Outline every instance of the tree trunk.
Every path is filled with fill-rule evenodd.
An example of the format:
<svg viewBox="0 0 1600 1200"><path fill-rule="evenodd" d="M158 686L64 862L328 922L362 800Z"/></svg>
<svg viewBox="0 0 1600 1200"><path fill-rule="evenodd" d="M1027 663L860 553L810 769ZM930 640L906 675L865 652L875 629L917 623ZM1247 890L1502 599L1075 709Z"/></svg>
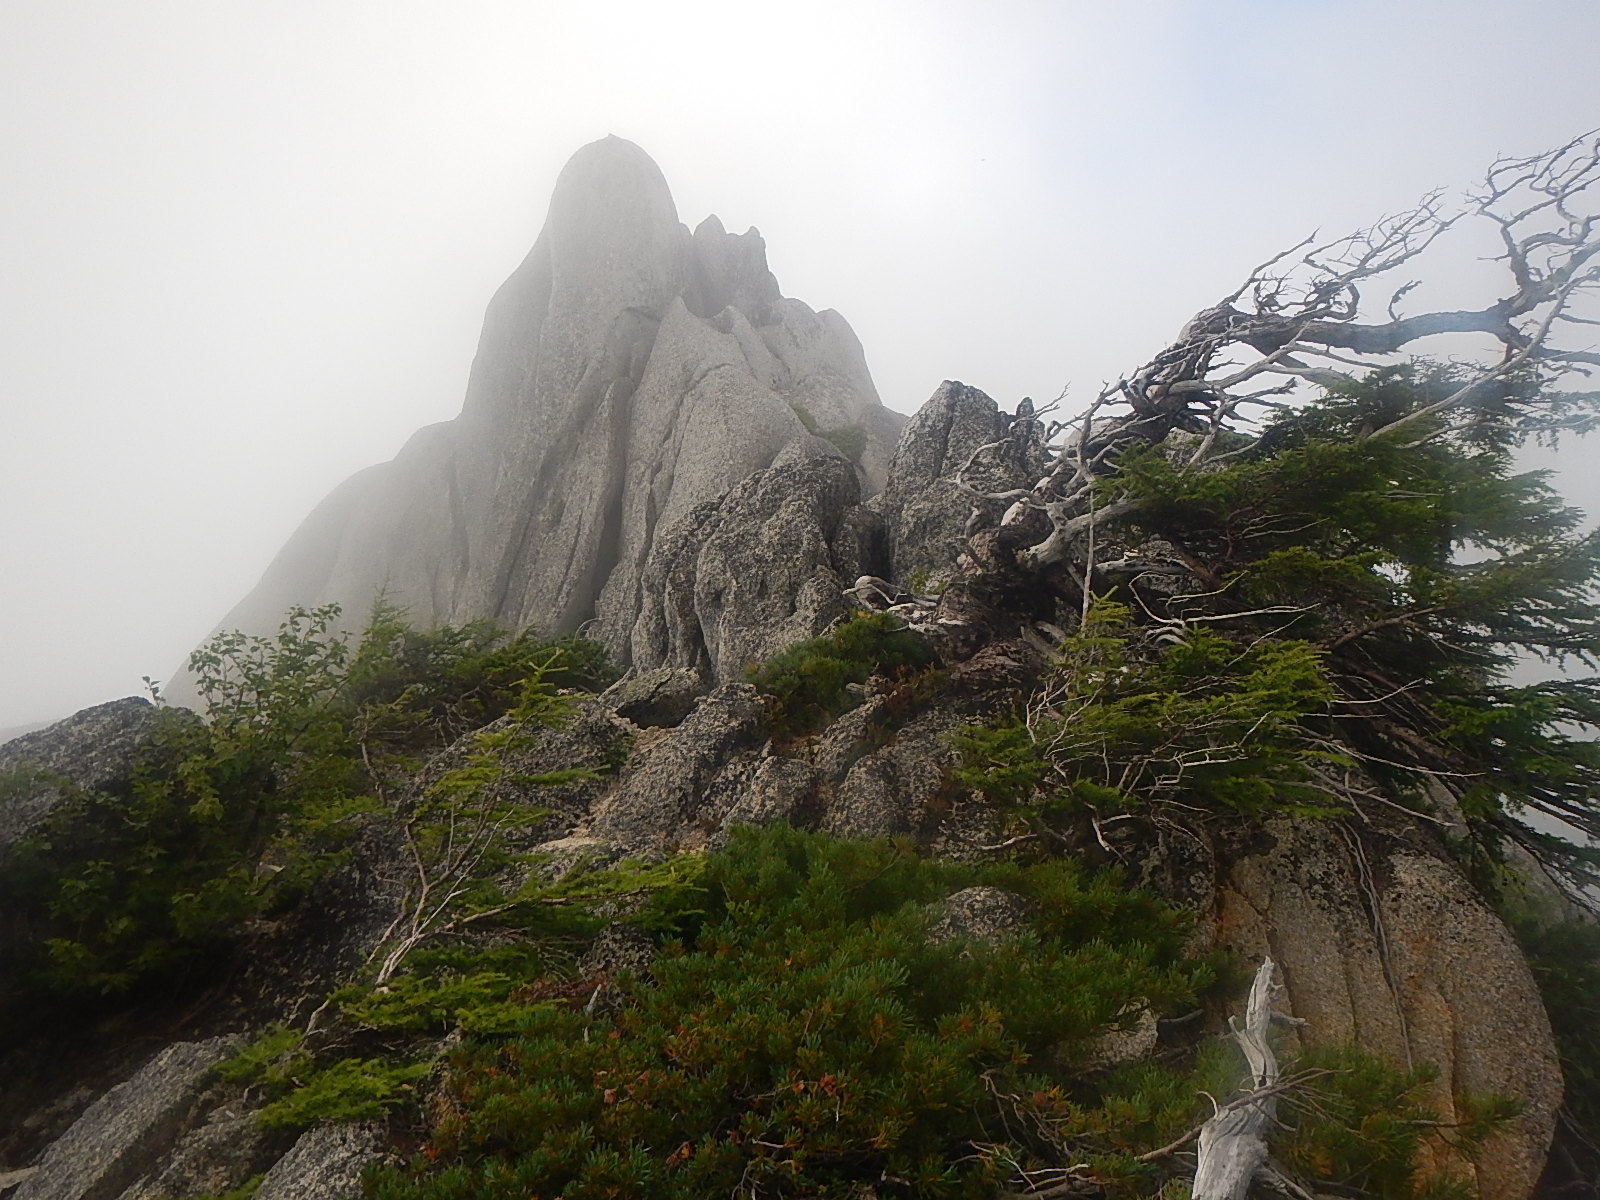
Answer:
<svg viewBox="0 0 1600 1200"><path fill-rule="evenodd" d="M1272 1123L1276 1105L1276 1093L1271 1090L1278 1081L1279 1068L1267 1038L1272 1019L1275 963L1268 957L1259 968L1249 993L1244 1026L1231 1019L1229 1024L1249 1063L1249 1074L1242 1085L1247 1095L1220 1107L1199 1133L1198 1159L1192 1194L1193 1200L1244 1200L1251 1184L1267 1160L1266 1134Z"/></svg>

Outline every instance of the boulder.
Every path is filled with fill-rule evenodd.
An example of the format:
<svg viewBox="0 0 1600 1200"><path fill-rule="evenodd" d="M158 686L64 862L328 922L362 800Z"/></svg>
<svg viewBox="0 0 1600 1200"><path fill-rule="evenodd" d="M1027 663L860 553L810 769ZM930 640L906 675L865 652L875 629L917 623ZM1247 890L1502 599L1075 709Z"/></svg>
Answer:
<svg viewBox="0 0 1600 1200"><path fill-rule="evenodd" d="M825 781L816 805L818 828L835 836L863 838L907 834L943 857L972 858L976 848L992 840L992 817L985 803L951 779L960 757L951 743L954 732L971 717L966 701L951 688L923 712L896 713L901 697L895 692L870 696L861 707L845 714L817 739L811 755Z"/></svg>
<svg viewBox="0 0 1600 1200"><path fill-rule="evenodd" d="M124 786L142 750L162 720L198 720L192 714L179 710L165 713L143 698L129 697L88 708L38 731L19 736L0 746L0 854L35 826L70 790L115 790Z"/></svg>
<svg viewBox="0 0 1600 1200"><path fill-rule="evenodd" d="M1015 938L1028 928L1030 917L1029 903L1016 893L992 886L975 886L954 893L935 907L935 918L929 930L930 940L936 943L964 940L993 945Z"/></svg>
<svg viewBox="0 0 1600 1200"><path fill-rule="evenodd" d="M316 1127L304 1133L287 1153L267 1172L254 1194L255 1200L359 1200L362 1194L361 1180L364 1170L387 1158L387 1143L382 1126L374 1121Z"/></svg>
<svg viewBox="0 0 1600 1200"><path fill-rule="evenodd" d="M764 753L746 753L731 764L708 790L714 810L707 812L706 820L716 823L707 845L721 844L730 828L736 825L762 826L783 823L805 826L814 823L820 776L813 766L803 760Z"/></svg>
<svg viewBox="0 0 1600 1200"><path fill-rule="evenodd" d="M1353 1043L1401 1066L1428 1063L1439 1071L1428 1099L1450 1121L1462 1094L1511 1096L1526 1107L1470 1161L1451 1156L1437 1164L1475 1180L1482 1200L1526 1200L1543 1168L1564 1086L1542 1000L1523 955L1510 933L1452 861L1427 850L1424 837L1387 838L1371 833L1342 832L1332 822L1279 819L1248 843L1221 853L1210 913L1217 942L1249 958L1269 954L1279 963L1286 986L1285 1011L1308 1022L1299 1036L1312 1044Z"/></svg>
<svg viewBox="0 0 1600 1200"><path fill-rule="evenodd" d="M250 1113L240 1115L225 1109L212 1114L206 1122L189 1131L179 1141L158 1170L125 1191L120 1200L194 1200L231 1191L264 1172L282 1153L282 1136L262 1127Z"/></svg>
<svg viewBox="0 0 1600 1200"><path fill-rule="evenodd" d="M610 687L600 698L600 702L617 715L636 725L644 727L669 727L677 725L686 717L705 688L703 681L695 671L685 668L665 667L631 673Z"/></svg>
<svg viewBox="0 0 1600 1200"><path fill-rule="evenodd" d="M942 814L941 798L949 785L949 773L957 759L948 739L959 721L941 712L919 717L882 747L870 751L850 764L823 807L820 824L824 831L839 837L866 838L913 832L928 837Z"/></svg>
<svg viewBox="0 0 1600 1200"><path fill-rule="evenodd" d="M805 452L745 480L720 499L701 505L660 537L643 574L638 614L631 631L629 657L638 667L681 666L720 681L738 680L748 668L793 643L821 632L850 611L842 590L862 571L872 536L857 505L860 487L853 471L839 457Z"/></svg>
<svg viewBox="0 0 1600 1200"><path fill-rule="evenodd" d="M708 694L678 727L634 751L608 794L596 806L582 833L586 836L623 847L629 854L703 843L706 834L718 825L712 814L724 805L717 798L740 773L736 765L764 741L762 700L748 684L725 684Z"/></svg>
<svg viewBox="0 0 1600 1200"><path fill-rule="evenodd" d="M649 969L658 954L655 940L643 928L623 922L615 922L603 928L595 938L579 963L579 972L584 975L600 974L613 975L624 971L643 976Z"/></svg>
<svg viewBox="0 0 1600 1200"><path fill-rule="evenodd" d="M198 1102L216 1065L235 1047L231 1039L217 1038L201 1042L179 1042L159 1052L130 1078L101 1095L42 1155L36 1172L21 1182L13 1194L14 1200L116 1200L135 1180L151 1172L194 1121Z"/></svg>
<svg viewBox="0 0 1600 1200"><path fill-rule="evenodd" d="M946 579L966 545L965 527L973 506L973 500L957 486L957 473L967 466L967 482L981 490L996 491L1031 486L1046 466L1036 443L1028 437L1034 423L1002 413L995 401L979 390L955 381L945 381L906 425L890 465L886 487L870 504L885 522L892 579L905 586L917 574L927 575L926 585L934 587Z"/></svg>

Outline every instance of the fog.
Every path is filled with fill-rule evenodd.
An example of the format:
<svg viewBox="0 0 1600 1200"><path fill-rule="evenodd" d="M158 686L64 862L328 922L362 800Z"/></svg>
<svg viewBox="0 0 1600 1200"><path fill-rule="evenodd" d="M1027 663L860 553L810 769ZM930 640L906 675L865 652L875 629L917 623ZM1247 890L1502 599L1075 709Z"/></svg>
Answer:
<svg viewBox="0 0 1600 1200"><path fill-rule="evenodd" d="M484 306L536 237L555 176L573 149L610 132L638 141L662 167L688 224L714 211L731 230L759 226L784 293L843 313L861 338L885 403L909 413L945 378L963 379L1002 400L1095 392L1101 380L1137 364L1258 261L1316 228L1339 232L1406 205L1431 186L1465 187L1498 152L1536 152L1600 123L1600 8L1591 1L1376 0L1090 3L817 1L803 5L255 0L6 0L0 14L0 557L0 729L138 691L141 674L164 676L251 585L307 510L348 473L391 456L416 427L457 413ZM1478 305L1498 280L1491 269L1444 248L1437 296ZM1567 473L1576 500L1600 510L1600 486L1575 468Z"/></svg>

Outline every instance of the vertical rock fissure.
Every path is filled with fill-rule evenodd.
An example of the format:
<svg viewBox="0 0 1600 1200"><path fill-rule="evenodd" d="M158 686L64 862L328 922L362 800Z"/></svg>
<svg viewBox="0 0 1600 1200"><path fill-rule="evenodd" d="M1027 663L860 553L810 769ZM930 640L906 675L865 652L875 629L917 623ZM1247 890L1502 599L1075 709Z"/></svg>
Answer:
<svg viewBox="0 0 1600 1200"><path fill-rule="evenodd" d="M606 478L598 536L589 567L572 592L562 622L563 629L577 629L598 617L597 607L601 592L622 558L622 535L626 508L631 434L636 398L660 322L655 315L631 308L618 316L618 324L624 325L617 342L623 361L606 403L610 426L607 432ZM615 650L621 666L627 666L627 645L618 645ZM614 324L613 337L620 333Z"/></svg>
<svg viewBox="0 0 1600 1200"><path fill-rule="evenodd" d="M1339 828L1349 848L1356 871L1362 903L1374 936L1375 945L1385 983L1392 997L1408 1070L1415 1066L1411 1033L1407 1022L1404 999L1393 965L1391 949L1381 909L1381 901L1374 883L1371 868L1359 836L1342 823Z"/></svg>

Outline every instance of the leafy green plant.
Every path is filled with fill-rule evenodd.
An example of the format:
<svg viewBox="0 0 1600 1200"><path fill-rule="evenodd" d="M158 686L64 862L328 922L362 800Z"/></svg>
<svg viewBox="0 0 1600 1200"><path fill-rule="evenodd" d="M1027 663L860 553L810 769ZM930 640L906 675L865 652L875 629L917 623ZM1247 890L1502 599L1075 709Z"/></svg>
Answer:
<svg viewBox="0 0 1600 1200"><path fill-rule="evenodd" d="M431 1069L430 1062L394 1063L381 1059L344 1058L311 1073L297 1087L262 1107L256 1115L257 1122L270 1129L301 1130L316 1124L330 1124L379 1118L398 1106L414 1101L416 1085Z"/></svg>
<svg viewBox="0 0 1600 1200"><path fill-rule="evenodd" d="M1440 1141L1463 1157L1468 1156L1520 1108L1505 1098L1457 1097L1460 1120L1446 1123L1423 1096L1438 1075L1430 1065L1400 1070L1352 1045L1317 1048L1301 1056L1294 1066L1299 1073L1325 1072L1283 1106L1281 1131L1274 1147L1281 1161L1300 1179L1379 1200L1468 1200L1479 1193L1469 1181L1452 1176L1447 1170L1426 1170L1425 1148Z"/></svg>
<svg viewBox="0 0 1600 1200"><path fill-rule="evenodd" d="M17 940L11 984L62 997L122 994L151 978L179 979L220 952L239 923L263 909L281 882L257 873L279 818L279 797L264 755L241 749L214 758L208 731L194 723L164 713L129 786L107 793L75 791L64 797L44 822L13 848L0 874L0 894Z"/></svg>
<svg viewBox="0 0 1600 1200"><path fill-rule="evenodd" d="M798 736L813 732L859 701L850 689L877 674L905 676L934 664L935 657L923 639L903 627L892 615L881 613L863 613L848 618L828 632L785 649L749 672L750 681L767 697L768 727L779 736Z"/></svg>
<svg viewBox="0 0 1600 1200"><path fill-rule="evenodd" d="M262 1085L276 1094L293 1086L294 1079L310 1070L312 1060L305 1048L304 1032L281 1025L274 1025L260 1031L251 1040L218 1066L215 1073L225 1082L243 1085Z"/></svg>
<svg viewBox="0 0 1600 1200"><path fill-rule="evenodd" d="M1241 646L1263 637L1315 647L1334 693L1327 731L1368 778L1401 803L1424 786L1448 793L1465 815L1479 866L1493 862L1503 839L1515 840L1563 875L1576 891L1600 881L1600 857L1576 840L1544 836L1516 818L1525 807L1563 821L1593 838L1600 833L1593 797L1600 788L1600 683L1592 670L1600 661L1600 536L1554 492L1545 473L1523 471L1515 453L1526 440L1558 429L1576 396L1550 394L1540 373L1524 371L1464 393L1460 367L1414 362L1336 384L1317 402L1278 411L1252 432L1220 430L1204 469L1193 466L1197 445L1174 437L1165 445L1125 451L1096 484L1098 504L1122 513L1100 542L1149 550L1149 569L1137 551L1119 560L1131 573L1107 579L1116 596L1175 625L1225 630ZM1511 683L1506 668L1531 656L1568 671L1535 686ZM1170 596L1151 584L1169 569L1198 583Z"/></svg>
<svg viewBox="0 0 1600 1200"><path fill-rule="evenodd" d="M190 1198L192 1200L252 1200L266 1175L259 1174L250 1177L237 1186L222 1192L208 1193Z"/></svg>
<svg viewBox="0 0 1600 1200"><path fill-rule="evenodd" d="M913 594L941 593L947 582L935 574L930 567L923 565L914 568L906 575L903 584L905 590Z"/></svg>
<svg viewBox="0 0 1600 1200"><path fill-rule="evenodd" d="M547 817L549 812L527 802L527 791L581 782L597 775L595 768L569 767L532 773L516 771L513 765L543 731L565 720L572 711L572 699L555 691L547 677L563 667L560 651L554 650L530 665L518 688L518 699L503 721L474 733L460 764L443 772L398 814L412 872L402 910L375 953L377 984L385 984L410 953L423 943L514 907L519 899L511 869L527 859L512 848L515 842Z"/></svg>
<svg viewBox="0 0 1600 1200"><path fill-rule="evenodd" d="M518 992L541 975L541 957L521 947L504 947L499 954L482 948L452 955L462 964L455 968L436 961L407 962L407 970L380 986L353 984L334 992L332 1000L343 1020L352 1027L395 1033L443 1034L455 1029L476 1033L508 1033L514 1030L529 1008L529 1000Z"/></svg>
<svg viewBox="0 0 1600 1200"><path fill-rule="evenodd" d="M1565 1084L1564 1108L1580 1130L1600 1130L1600 927L1589 921L1565 919L1531 904L1512 906L1508 919L1523 948L1542 994L1562 1066Z"/></svg>
<svg viewBox="0 0 1600 1200"><path fill-rule="evenodd" d="M793 406L793 410L807 431L833 444L845 458L853 463L859 463L867 444L866 430L861 424L856 423L831 429L822 429L809 409L797 404Z"/></svg>
<svg viewBox="0 0 1600 1200"><path fill-rule="evenodd" d="M257 1122L270 1129L299 1130L315 1124L374 1119L414 1098L414 1084L431 1070L430 1061L395 1061L392 1056L368 1057L337 1056L320 1064L305 1032L279 1025L265 1029L217 1068L218 1077L267 1101L256 1112Z"/></svg>

